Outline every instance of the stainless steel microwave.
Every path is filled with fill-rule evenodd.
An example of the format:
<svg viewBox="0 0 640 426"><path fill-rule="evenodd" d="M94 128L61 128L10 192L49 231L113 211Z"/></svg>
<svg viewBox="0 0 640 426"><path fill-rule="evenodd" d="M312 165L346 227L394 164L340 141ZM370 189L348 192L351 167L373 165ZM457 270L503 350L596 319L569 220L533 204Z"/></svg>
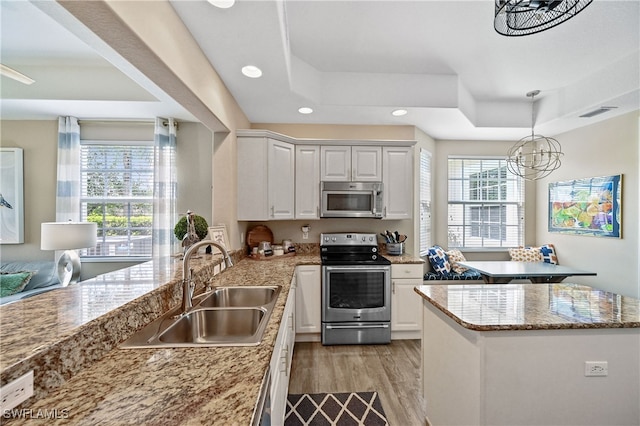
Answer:
<svg viewBox="0 0 640 426"><path fill-rule="evenodd" d="M383 218L383 186L382 182L321 182L321 218Z"/></svg>

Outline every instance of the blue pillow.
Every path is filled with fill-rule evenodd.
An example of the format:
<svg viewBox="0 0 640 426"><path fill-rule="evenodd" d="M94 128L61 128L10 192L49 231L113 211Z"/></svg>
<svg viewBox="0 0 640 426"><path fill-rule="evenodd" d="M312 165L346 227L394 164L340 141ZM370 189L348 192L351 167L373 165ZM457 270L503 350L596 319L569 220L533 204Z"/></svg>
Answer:
<svg viewBox="0 0 640 426"><path fill-rule="evenodd" d="M434 271L441 274L449 274L451 270L451 266L447 255L445 251L442 247L436 245L428 249L427 255Z"/></svg>

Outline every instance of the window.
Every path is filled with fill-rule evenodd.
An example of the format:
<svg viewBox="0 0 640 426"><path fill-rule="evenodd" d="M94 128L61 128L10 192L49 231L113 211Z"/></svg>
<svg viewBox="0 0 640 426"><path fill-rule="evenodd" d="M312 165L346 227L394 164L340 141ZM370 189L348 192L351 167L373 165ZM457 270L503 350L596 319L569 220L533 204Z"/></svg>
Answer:
<svg viewBox="0 0 640 426"><path fill-rule="evenodd" d="M419 204L420 222L419 226L420 232L420 255L423 256L427 254L428 249L431 245L432 238L431 229L431 154L424 149L420 149L419 180Z"/></svg>
<svg viewBox="0 0 640 426"><path fill-rule="evenodd" d="M91 141L81 140L81 220L98 223L98 245L94 248L83 250L82 255L89 257L151 257L152 253L153 189L154 181L154 153L153 140L149 141L123 142Z"/></svg>
<svg viewBox="0 0 640 426"><path fill-rule="evenodd" d="M448 161L448 247L469 248L503 248L523 245L524 235L524 180L508 172L505 158L450 157Z"/></svg>

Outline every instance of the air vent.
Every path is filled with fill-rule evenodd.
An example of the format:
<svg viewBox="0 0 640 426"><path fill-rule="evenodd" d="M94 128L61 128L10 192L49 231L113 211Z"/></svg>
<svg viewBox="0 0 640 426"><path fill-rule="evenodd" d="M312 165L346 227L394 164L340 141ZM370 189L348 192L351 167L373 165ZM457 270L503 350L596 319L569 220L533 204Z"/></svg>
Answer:
<svg viewBox="0 0 640 426"><path fill-rule="evenodd" d="M603 106L599 108L579 116L581 118L590 118L597 115L607 112L613 109L614 109L618 108L614 106Z"/></svg>

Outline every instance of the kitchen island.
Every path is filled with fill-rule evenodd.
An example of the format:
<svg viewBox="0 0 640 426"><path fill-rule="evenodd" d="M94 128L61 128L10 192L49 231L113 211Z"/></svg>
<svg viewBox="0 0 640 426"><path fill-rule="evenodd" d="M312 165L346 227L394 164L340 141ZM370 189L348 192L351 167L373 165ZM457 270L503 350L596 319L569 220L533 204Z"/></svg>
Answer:
<svg viewBox="0 0 640 426"><path fill-rule="evenodd" d="M43 416L49 424L81 425L112 424L152 425L231 424L250 425L254 414L264 375L268 369L296 265L320 263L318 255L301 255L269 261L240 260L230 269L214 276L220 262L220 255L202 255L191 262L199 293L207 282L214 286L229 285L281 285L282 289L275 305L261 343L255 347L120 349L118 343L180 302L182 269L180 260L160 259L100 276L73 286L39 295L0 307L2 326L0 333L0 362L3 385L30 370L35 370L35 395L20 406L23 411L3 414L2 424L22 423L26 419Z"/></svg>
<svg viewBox="0 0 640 426"><path fill-rule="evenodd" d="M553 284L500 284L419 286L414 289L423 299L423 393L426 401L428 421L432 426L449 425L640 425L640 300L575 284ZM607 376L586 376L586 362L606 362ZM603 374L599 367L594 373Z"/></svg>

